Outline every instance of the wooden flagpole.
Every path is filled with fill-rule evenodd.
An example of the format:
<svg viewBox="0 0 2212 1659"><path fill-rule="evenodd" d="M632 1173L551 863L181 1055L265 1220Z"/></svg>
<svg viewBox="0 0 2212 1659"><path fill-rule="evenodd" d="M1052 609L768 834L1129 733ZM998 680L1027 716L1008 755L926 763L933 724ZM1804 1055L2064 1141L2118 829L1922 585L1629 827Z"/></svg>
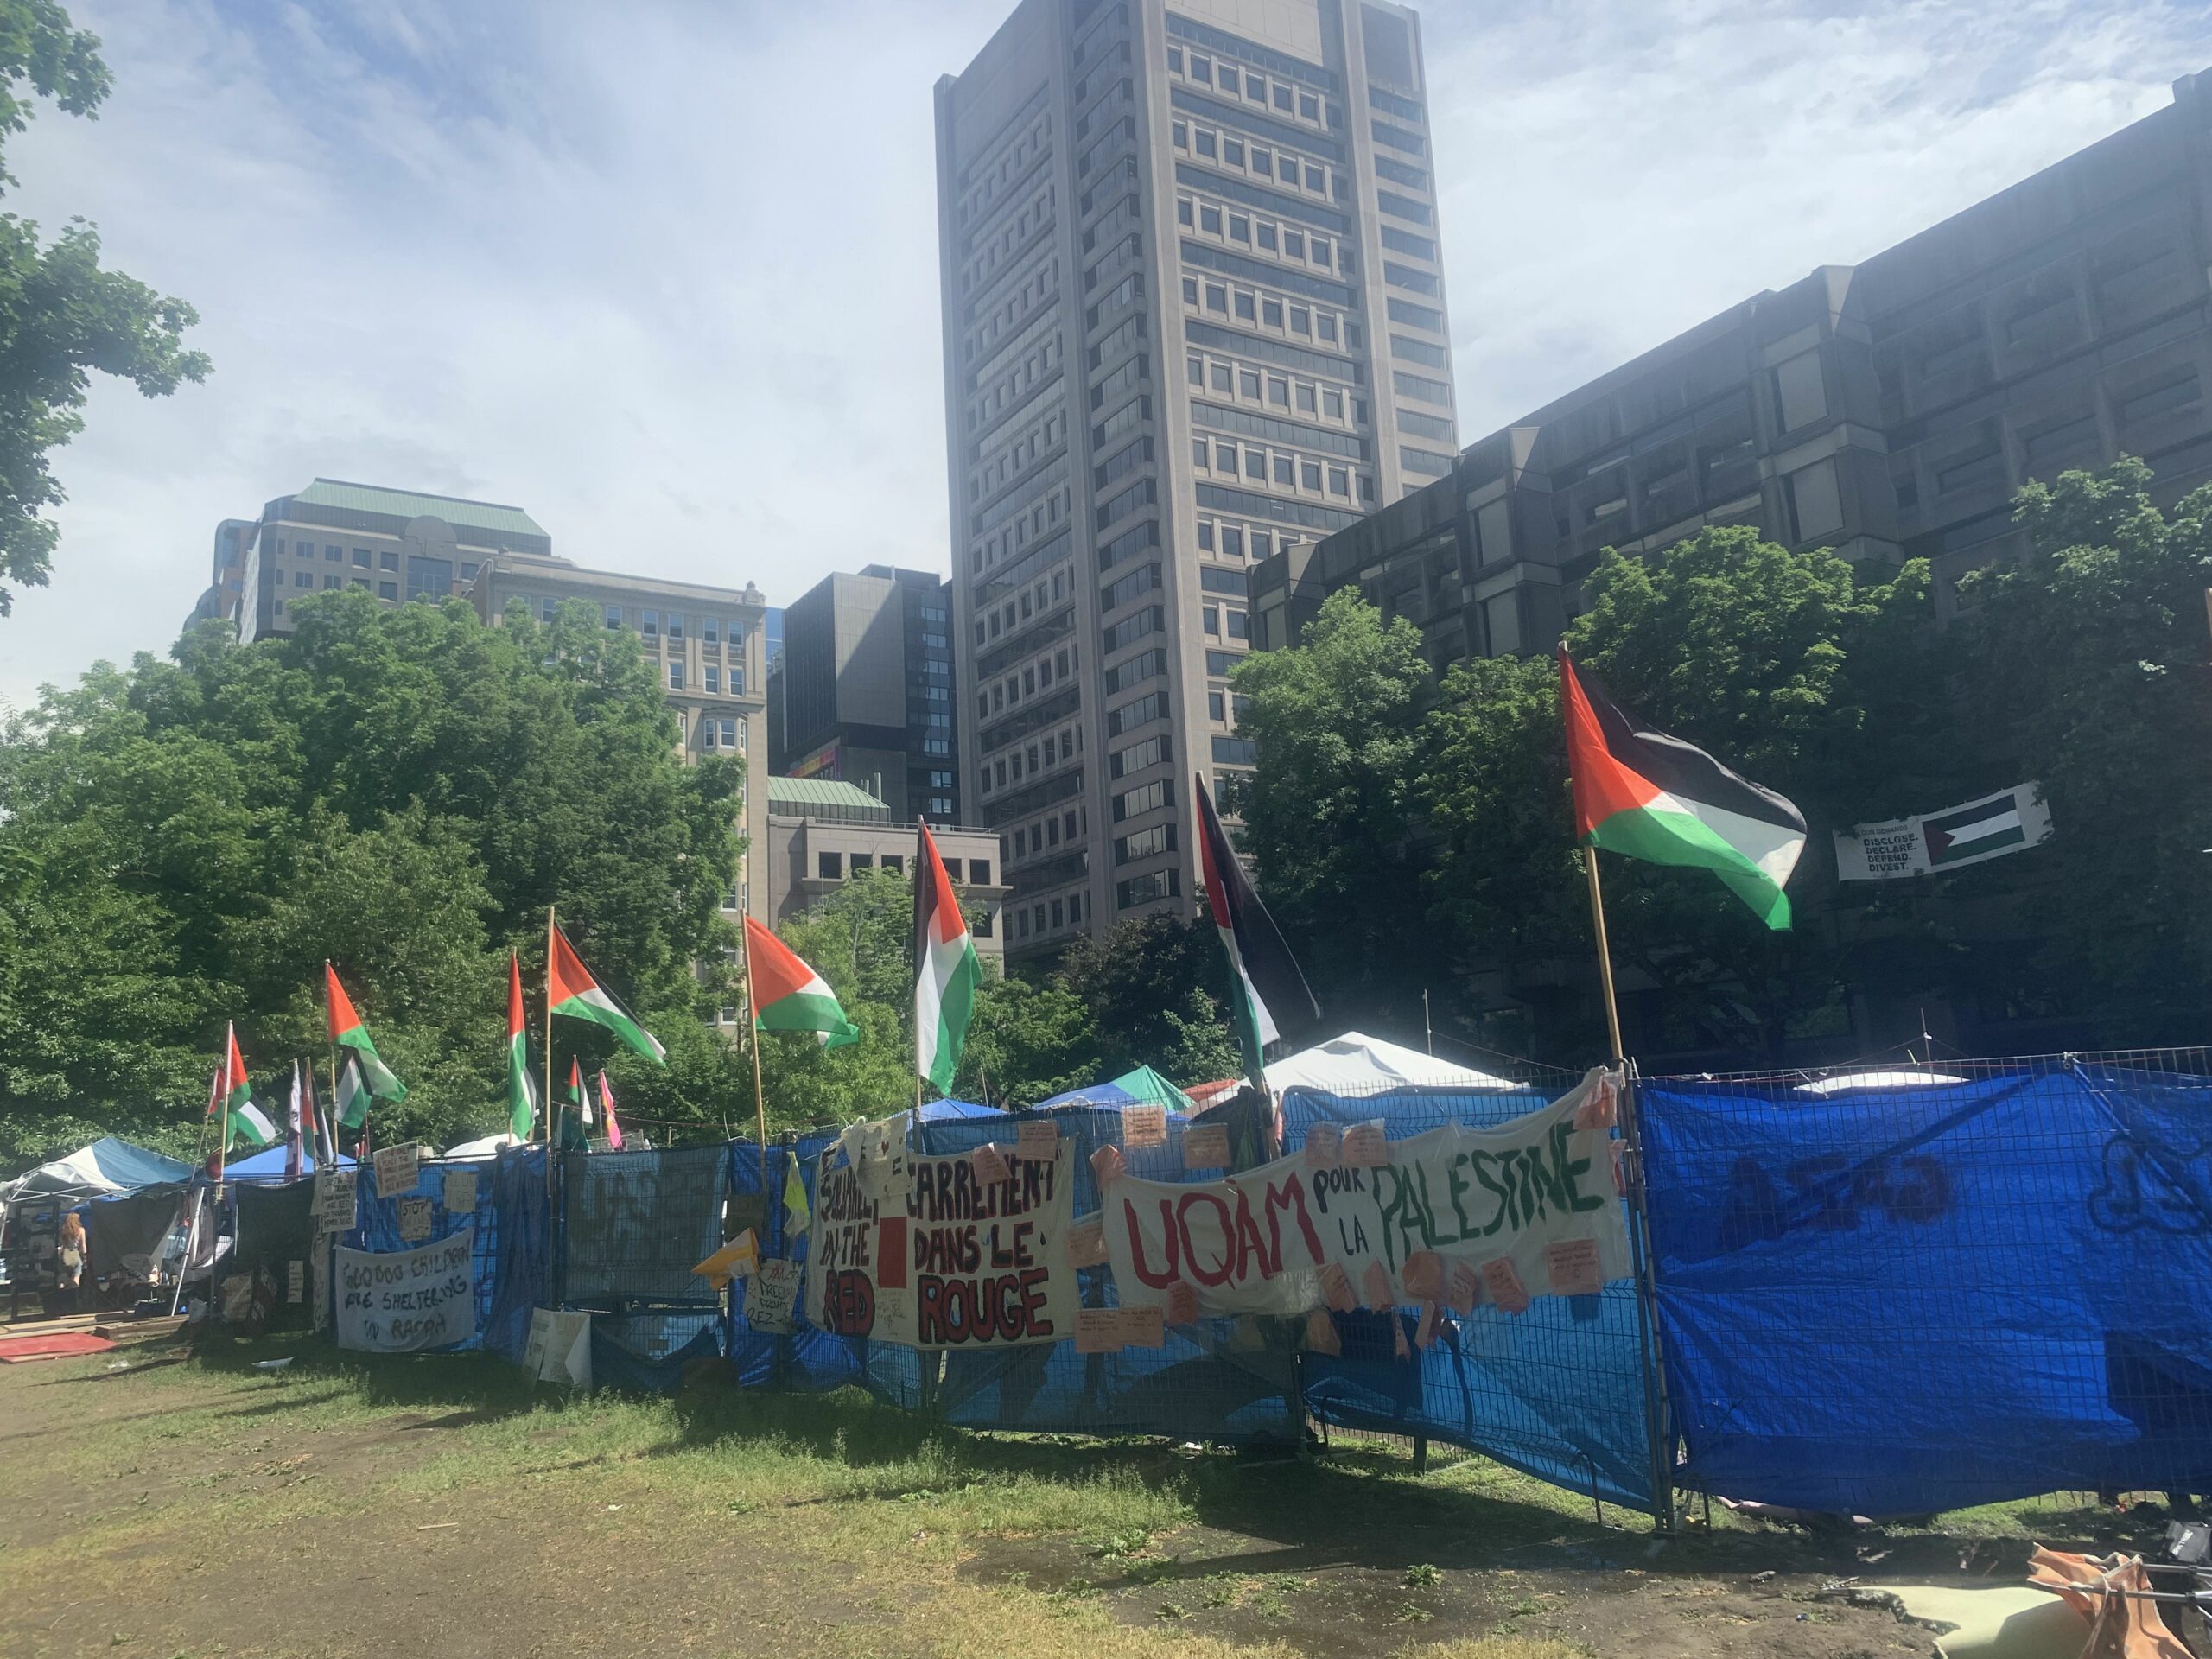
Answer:
<svg viewBox="0 0 2212 1659"><path fill-rule="evenodd" d="M741 934L745 946L740 961L746 978L747 1017L747 1040L751 1051L753 1072L755 1084L757 1131L765 1194L766 1184L766 1156L767 1141L760 1047L761 1033L759 1029L756 985L751 969L750 952L750 918L741 919ZM730 1133L726 1114L724 1122L726 1139Z"/></svg>
<svg viewBox="0 0 2212 1659"><path fill-rule="evenodd" d="M546 1137L547 1253L547 1306L553 1306L556 1184L555 1169L556 1142L554 1122L556 1107L553 1087L552 1019L551 973L556 923L555 907L549 905L545 984L544 1040L545 1044L543 1115Z"/></svg>
<svg viewBox="0 0 2212 1659"><path fill-rule="evenodd" d="M1617 1065L1625 1058L1618 1008L1595 844L1586 842L1582 849L1592 912L1594 931L1612 1058Z"/></svg>

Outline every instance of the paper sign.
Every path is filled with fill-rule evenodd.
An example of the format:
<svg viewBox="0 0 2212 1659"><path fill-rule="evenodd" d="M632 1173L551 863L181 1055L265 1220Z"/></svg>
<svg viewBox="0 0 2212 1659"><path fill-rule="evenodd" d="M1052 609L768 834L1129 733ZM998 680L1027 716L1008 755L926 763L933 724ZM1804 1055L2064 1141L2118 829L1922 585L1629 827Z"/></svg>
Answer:
<svg viewBox="0 0 2212 1659"><path fill-rule="evenodd" d="M588 1389L593 1385L590 1357L590 1312L534 1308L522 1368L533 1381L553 1382Z"/></svg>
<svg viewBox="0 0 2212 1659"><path fill-rule="evenodd" d="M1018 1124L1015 1147L1016 1156L1027 1159L1050 1159L1057 1152L1059 1137L1058 1125L1048 1119L1024 1120Z"/></svg>
<svg viewBox="0 0 2212 1659"><path fill-rule="evenodd" d="M1090 1160L1096 1182L1102 1194L1116 1181L1127 1174L1127 1162L1119 1149L1110 1144L1099 1147L1091 1155Z"/></svg>
<svg viewBox="0 0 2212 1659"><path fill-rule="evenodd" d="M322 1230L334 1234L351 1230L356 1224L358 1169L352 1168L320 1170L316 1173L314 1200L315 1224Z"/></svg>
<svg viewBox="0 0 2212 1659"><path fill-rule="evenodd" d="M478 1173L472 1170L455 1170L446 1173L443 1185L443 1205L449 1215L472 1215L477 1206Z"/></svg>
<svg viewBox="0 0 2212 1659"><path fill-rule="evenodd" d="M749 1278L760 1266L757 1235L748 1227L720 1249L694 1266L693 1274L706 1278L719 1290L734 1279Z"/></svg>
<svg viewBox="0 0 2212 1659"><path fill-rule="evenodd" d="M417 1198L402 1198L397 1204L397 1232L403 1241L417 1243L429 1238L433 1229L433 1206L430 1199Z"/></svg>
<svg viewBox="0 0 2212 1659"><path fill-rule="evenodd" d="M1367 1307L1379 1311L1388 1310L1395 1306L1395 1299L1393 1293L1390 1274L1380 1262L1370 1261L1366 1266L1361 1280L1363 1300Z"/></svg>
<svg viewBox="0 0 2212 1659"><path fill-rule="evenodd" d="M1394 1353L1396 1359L1402 1362L1412 1359L1412 1351L1406 1335L1404 1321L1393 1313L1389 1320L1394 1338Z"/></svg>
<svg viewBox="0 0 2212 1659"><path fill-rule="evenodd" d="M1497 1258L1484 1263L1481 1271L1482 1279L1493 1300L1508 1313L1516 1314L1525 1312L1530 1305L1530 1295L1510 1259Z"/></svg>
<svg viewBox="0 0 2212 1659"><path fill-rule="evenodd" d="M1069 1266L1077 1268L1093 1268L1104 1265L1108 1260L1101 1216L1094 1215L1071 1224L1065 1236L1065 1250Z"/></svg>
<svg viewBox="0 0 2212 1659"><path fill-rule="evenodd" d="M969 1156L976 1180L988 1186L1007 1181L1012 1173L1007 1160L995 1144L987 1144L974 1150Z"/></svg>
<svg viewBox="0 0 2212 1659"><path fill-rule="evenodd" d="M1167 1136L1166 1108L1154 1104L1126 1107L1122 1113L1122 1144L1127 1150L1141 1150L1166 1146Z"/></svg>
<svg viewBox="0 0 2212 1659"><path fill-rule="evenodd" d="M1432 1302L1423 1304L1414 1338L1415 1347L1425 1351L1433 1344L1438 1335L1440 1314L1437 1304Z"/></svg>
<svg viewBox="0 0 2212 1659"><path fill-rule="evenodd" d="M789 1334L795 1329L794 1311L802 1276L800 1263L772 1258L760 1264L758 1273L748 1283L743 1312L747 1324L753 1331L769 1334Z"/></svg>
<svg viewBox="0 0 2212 1659"><path fill-rule="evenodd" d="M1560 1240L1547 1246L1544 1253L1552 1293L1566 1296L1594 1295L1602 1293L1603 1281L1596 1242L1590 1239Z"/></svg>
<svg viewBox="0 0 2212 1659"><path fill-rule="evenodd" d="M1230 1157L1229 1132L1226 1124L1200 1124L1186 1127L1182 1138L1183 1166L1186 1170L1227 1168Z"/></svg>
<svg viewBox="0 0 2212 1659"><path fill-rule="evenodd" d="M1195 1289L1186 1283L1179 1282L1168 1288L1164 1306L1164 1319L1168 1325L1185 1325L1195 1322L1198 1316L1198 1300Z"/></svg>
<svg viewBox="0 0 2212 1659"><path fill-rule="evenodd" d="M1115 1310L1123 1346L1140 1346L1156 1349L1164 1345L1165 1330L1162 1308L1156 1306L1125 1307Z"/></svg>
<svg viewBox="0 0 2212 1659"><path fill-rule="evenodd" d="M288 1265L286 1300L288 1304L296 1305L304 1302L306 1284L306 1263L300 1260L293 1260Z"/></svg>
<svg viewBox="0 0 2212 1659"><path fill-rule="evenodd" d="M1482 1294L1481 1280L1465 1262L1453 1262L1446 1277L1445 1301L1454 1312L1464 1317L1471 1313Z"/></svg>
<svg viewBox="0 0 2212 1659"><path fill-rule="evenodd" d="M1305 1329L1305 1347L1309 1351L1332 1356L1340 1356L1342 1351L1341 1341L1332 1314L1325 1309L1315 1309L1308 1314Z"/></svg>
<svg viewBox="0 0 2212 1659"><path fill-rule="evenodd" d="M1378 1168L1389 1162L1388 1143L1383 1122L1378 1119L1351 1126L1344 1131L1341 1154L1343 1166L1349 1169Z"/></svg>
<svg viewBox="0 0 2212 1659"><path fill-rule="evenodd" d="M1084 1309L1078 1310L1074 1323L1076 1351L1079 1354L1101 1354L1118 1351L1122 1345L1119 1309Z"/></svg>
<svg viewBox="0 0 2212 1659"><path fill-rule="evenodd" d="M1338 1312L1350 1312L1358 1306L1349 1275L1341 1263L1332 1261L1323 1264L1319 1272L1319 1281L1327 1307Z"/></svg>
<svg viewBox="0 0 2212 1659"><path fill-rule="evenodd" d="M1433 1251L1420 1250L1409 1255L1401 1267L1401 1279L1407 1300L1415 1301L1435 1302L1443 1300L1445 1272L1443 1258Z"/></svg>
<svg viewBox="0 0 2212 1659"><path fill-rule="evenodd" d="M476 1308L472 1272L473 1222L446 1239L411 1250L375 1253L343 1249L337 1249L338 1341L340 1347L369 1351L403 1352L442 1346L467 1339L476 1332Z"/></svg>
<svg viewBox="0 0 2212 1659"><path fill-rule="evenodd" d="M414 1191L420 1179L421 1147L418 1144L410 1144L378 1148L373 1154L373 1165L378 1197L387 1198Z"/></svg>
<svg viewBox="0 0 2212 1659"><path fill-rule="evenodd" d="M1304 1148L1305 1161L1309 1168L1319 1170L1332 1170L1339 1167L1342 1160L1342 1131L1340 1126L1332 1122L1316 1122L1308 1128Z"/></svg>

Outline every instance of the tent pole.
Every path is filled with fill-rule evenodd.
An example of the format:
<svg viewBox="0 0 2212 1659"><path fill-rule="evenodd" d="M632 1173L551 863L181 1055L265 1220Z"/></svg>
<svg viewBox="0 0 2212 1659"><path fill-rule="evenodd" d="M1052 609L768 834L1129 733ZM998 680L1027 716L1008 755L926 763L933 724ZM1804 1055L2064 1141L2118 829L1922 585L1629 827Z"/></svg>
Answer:
<svg viewBox="0 0 2212 1659"><path fill-rule="evenodd" d="M180 1309L183 1283L191 1265L193 1251L197 1235L200 1205L200 1191L194 1188L193 1209L188 1225L188 1233L183 1258L180 1264L178 1281L173 1296L170 1317L175 1318Z"/></svg>

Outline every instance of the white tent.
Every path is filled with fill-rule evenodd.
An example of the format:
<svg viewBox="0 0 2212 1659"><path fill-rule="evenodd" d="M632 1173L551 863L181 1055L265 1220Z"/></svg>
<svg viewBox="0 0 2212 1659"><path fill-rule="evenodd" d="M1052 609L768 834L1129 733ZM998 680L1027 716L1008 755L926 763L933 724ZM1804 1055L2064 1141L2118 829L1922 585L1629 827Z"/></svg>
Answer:
<svg viewBox="0 0 2212 1659"><path fill-rule="evenodd" d="M1295 1086L1337 1093L1370 1094L1396 1086L1407 1085L1500 1091L1521 1089L1525 1085L1357 1032L1351 1032L1268 1065L1265 1073L1269 1086L1278 1092Z"/></svg>
<svg viewBox="0 0 2212 1659"><path fill-rule="evenodd" d="M1964 1084L1967 1078L1927 1070L1874 1070L1832 1076L1798 1085L1798 1090L1824 1096L1863 1089L1903 1089Z"/></svg>
<svg viewBox="0 0 2212 1659"><path fill-rule="evenodd" d="M486 1159L495 1157L499 1151L519 1144L511 1134L503 1133L459 1144L447 1150L443 1157L448 1159Z"/></svg>

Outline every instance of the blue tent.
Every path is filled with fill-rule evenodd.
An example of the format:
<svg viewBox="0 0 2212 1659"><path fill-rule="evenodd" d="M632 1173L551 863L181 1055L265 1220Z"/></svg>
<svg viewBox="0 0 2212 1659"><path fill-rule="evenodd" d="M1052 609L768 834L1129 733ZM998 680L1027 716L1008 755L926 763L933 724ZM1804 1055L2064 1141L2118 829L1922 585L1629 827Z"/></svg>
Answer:
<svg viewBox="0 0 2212 1659"><path fill-rule="evenodd" d="M1157 1104L1186 1116L1198 1109L1193 1102L1173 1084L1148 1065L1141 1065L1116 1078L1058 1095L1038 1103L1038 1110L1056 1110L1073 1107L1101 1108L1116 1109L1135 1104Z"/></svg>
<svg viewBox="0 0 2212 1659"><path fill-rule="evenodd" d="M975 1119L1004 1117L1006 1114L995 1108L973 1103L950 1099L942 1099L925 1103L921 1109L921 1121L925 1123Z"/></svg>
<svg viewBox="0 0 2212 1659"><path fill-rule="evenodd" d="M244 1157L226 1161L224 1173L226 1180L257 1183L282 1183L286 1178L287 1150L281 1142ZM312 1149L303 1144L302 1150L302 1175L312 1173L316 1164ZM354 1167L357 1162L353 1158L340 1154L336 1167Z"/></svg>
<svg viewBox="0 0 2212 1659"><path fill-rule="evenodd" d="M192 1165L112 1137L103 1137L78 1152L36 1167L10 1183L0 1185L0 1198L29 1198L34 1196L90 1197L108 1196L184 1180L192 1173Z"/></svg>

